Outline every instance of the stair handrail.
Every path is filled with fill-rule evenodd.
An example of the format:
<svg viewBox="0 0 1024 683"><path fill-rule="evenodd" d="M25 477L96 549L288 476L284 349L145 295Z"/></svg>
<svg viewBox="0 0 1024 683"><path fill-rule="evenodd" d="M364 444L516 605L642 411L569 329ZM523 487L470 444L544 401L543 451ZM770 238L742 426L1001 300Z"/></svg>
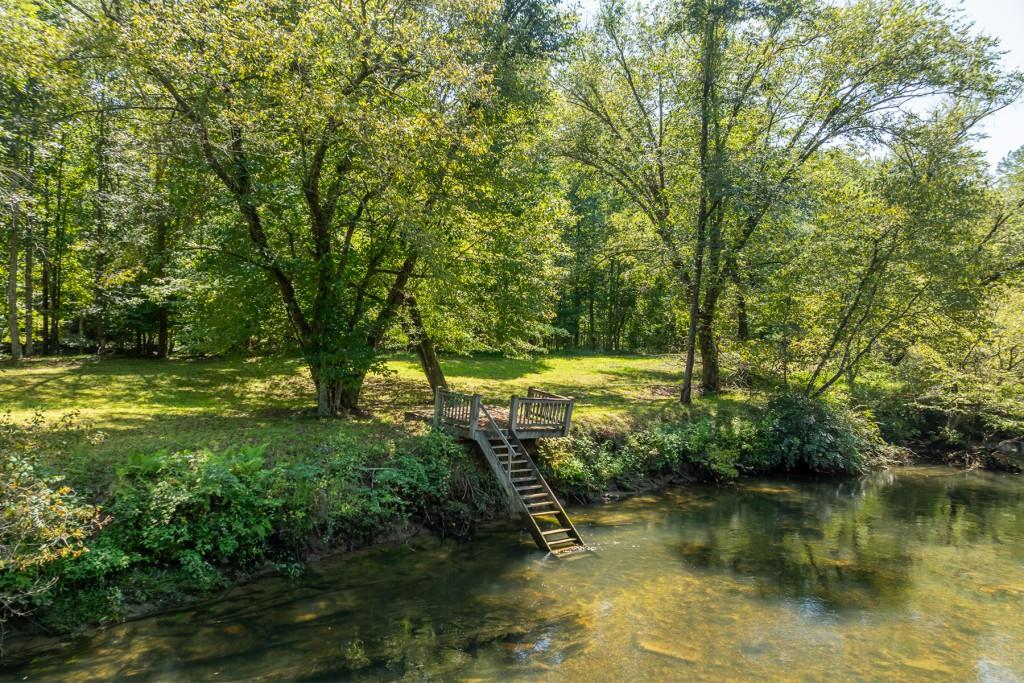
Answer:
<svg viewBox="0 0 1024 683"><path fill-rule="evenodd" d="M505 471L510 483L512 478L511 474L512 464L513 448L507 437L498 426L496 422L485 405L481 401L480 406L480 410L486 418L490 427L498 434L506 448L506 456L507 458Z"/></svg>
<svg viewBox="0 0 1024 683"><path fill-rule="evenodd" d="M532 470L536 475L539 482L551 498L558 511L579 542L583 547L587 547L571 519L565 511L563 506L534 461L527 454L526 461ZM510 436L516 440L525 452L525 447L514 430L510 430Z"/></svg>

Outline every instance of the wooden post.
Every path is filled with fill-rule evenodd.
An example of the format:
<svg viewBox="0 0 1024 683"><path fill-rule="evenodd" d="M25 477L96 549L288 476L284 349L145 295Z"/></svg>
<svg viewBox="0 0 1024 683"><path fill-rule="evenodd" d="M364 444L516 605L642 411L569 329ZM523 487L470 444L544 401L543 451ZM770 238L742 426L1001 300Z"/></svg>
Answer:
<svg viewBox="0 0 1024 683"><path fill-rule="evenodd" d="M564 422L562 436L564 437L569 435L570 431L571 419L574 407L575 399L571 399L566 407L565 417Z"/></svg>
<svg viewBox="0 0 1024 683"><path fill-rule="evenodd" d="M511 400L509 416L509 428L510 432L514 432L517 427L519 404L519 396L513 396Z"/></svg>
<svg viewBox="0 0 1024 683"><path fill-rule="evenodd" d="M475 438L479 417L481 400L481 396L478 394L473 394L469 419L469 438Z"/></svg>
<svg viewBox="0 0 1024 683"><path fill-rule="evenodd" d="M435 391L435 397L434 418L433 423L434 429L440 429L442 424L443 402L442 392L445 390L441 387L437 387Z"/></svg>

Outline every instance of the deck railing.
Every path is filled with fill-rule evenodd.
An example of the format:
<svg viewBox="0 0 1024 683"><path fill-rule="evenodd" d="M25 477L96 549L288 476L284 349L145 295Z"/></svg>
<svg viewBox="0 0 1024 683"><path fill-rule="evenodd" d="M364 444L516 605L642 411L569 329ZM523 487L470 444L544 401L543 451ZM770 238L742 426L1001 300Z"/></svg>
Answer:
<svg viewBox="0 0 1024 683"><path fill-rule="evenodd" d="M507 424L508 428L523 438L536 438L565 436L569 434L575 400L531 387L525 397L516 396L511 399ZM434 427L472 439L480 429L482 402L479 394L466 394L439 388L435 393Z"/></svg>
<svg viewBox="0 0 1024 683"><path fill-rule="evenodd" d="M553 436L568 436L574 404L574 399L561 396L530 387L526 397L512 397L509 416L509 428L514 431L551 431Z"/></svg>
<svg viewBox="0 0 1024 683"><path fill-rule="evenodd" d="M442 388L438 388L435 399L435 405L434 424L435 428L453 427L467 430L471 439L475 434L479 420L481 404L481 398L478 394L472 395L449 391Z"/></svg>

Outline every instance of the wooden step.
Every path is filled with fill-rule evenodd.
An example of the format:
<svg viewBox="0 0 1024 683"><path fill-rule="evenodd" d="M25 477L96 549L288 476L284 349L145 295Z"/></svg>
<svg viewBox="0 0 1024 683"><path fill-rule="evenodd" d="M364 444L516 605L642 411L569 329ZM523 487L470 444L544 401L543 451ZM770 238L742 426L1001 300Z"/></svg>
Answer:
<svg viewBox="0 0 1024 683"><path fill-rule="evenodd" d="M524 499L532 499L544 497L549 497L549 495L546 491L541 493L526 494L521 496Z"/></svg>
<svg viewBox="0 0 1024 683"><path fill-rule="evenodd" d="M542 535L546 536L561 533L573 534L573 530L569 528L560 528L556 529L547 531L541 531Z"/></svg>
<svg viewBox="0 0 1024 683"><path fill-rule="evenodd" d="M531 517L557 517L559 514L558 510L548 510L550 511L530 512Z"/></svg>
<svg viewBox="0 0 1024 683"><path fill-rule="evenodd" d="M543 514L550 514L554 513L558 511L556 506L554 500L548 500L546 501L527 503L526 506L528 508L533 508L551 505L555 507L557 509L551 512L546 512Z"/></svg>
<svg viewBox="0 0 1024 683"><path fill-rule="evenodd" d="M573 537L574 538L570 538L560 539L549 541L545 540L549 547L557 545L566 545L564 544L579 545L579 540Z"/></svg>
<svg viewBox="0 0 1024 683"><path fill-rule="evenodd" d="M539 484L527 485L521 485L517 484L516 487L517 491L521 492L532 490L540 489L544 489L543 485Z"/></svg>
<svg viewBox="0 0 1024 683"><path fill-rule="evenodd" d="M512 478L513 485L514 484L529 482L535 482L539 480L534 476L530 476L528 477Z"/></svg>

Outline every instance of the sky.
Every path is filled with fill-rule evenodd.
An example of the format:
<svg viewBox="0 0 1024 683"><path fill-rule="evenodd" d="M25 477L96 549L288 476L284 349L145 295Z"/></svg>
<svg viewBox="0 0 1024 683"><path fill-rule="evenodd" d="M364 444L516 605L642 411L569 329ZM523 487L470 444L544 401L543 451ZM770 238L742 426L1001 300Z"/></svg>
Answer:
<svg viewBox="0 0 1024 683"><path fill-rule="evenodd" d="M976 29L999 39L1002 49L1007 52L1003 60L1007 67L1024 70L1024 0L942 0L947 6L961 8L968 20L974 22ZM986 137L978 143L993 167L1008 153L1024 145L1024 97L1022 100L992 116L983 123L981 131ZM592 16L600 0L578 0L585 16Z"/></svg>

